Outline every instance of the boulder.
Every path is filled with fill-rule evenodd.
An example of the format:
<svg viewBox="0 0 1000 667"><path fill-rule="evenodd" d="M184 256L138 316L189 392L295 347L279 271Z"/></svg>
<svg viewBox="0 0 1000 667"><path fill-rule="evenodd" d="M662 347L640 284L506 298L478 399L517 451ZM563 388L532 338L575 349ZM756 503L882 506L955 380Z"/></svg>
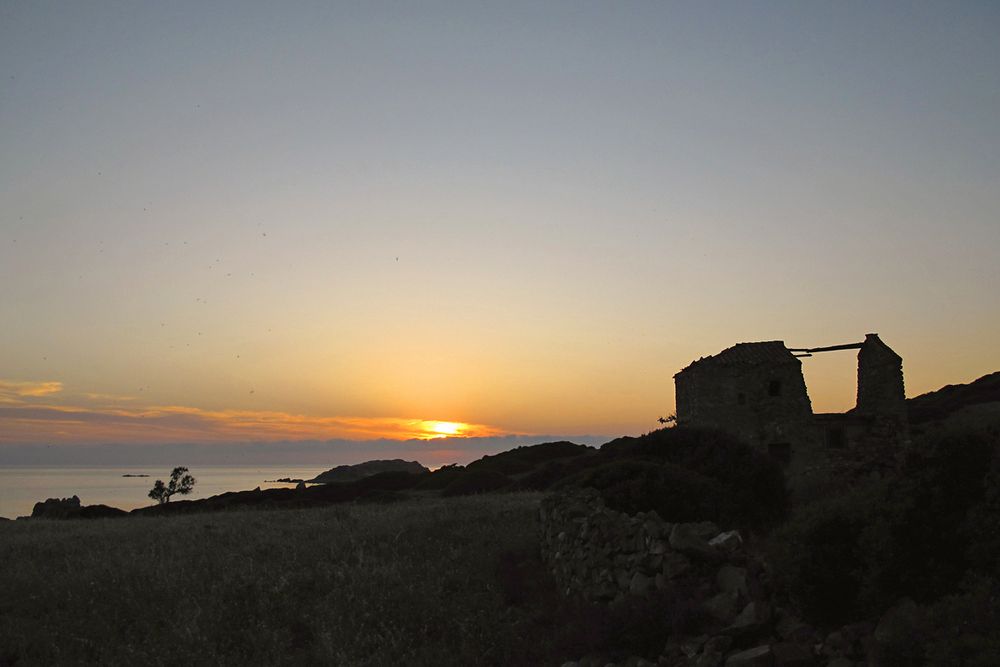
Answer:
<svg viewBox="0 0 1000 667"><path fill-rule="evenodd" d="M904 641L912 637L917 630L920 618L920 611L918 606L911 598L904 598L884 613L874 631L874 640L881 645L897 641Z"/></svg>
<svg viewBox="0 0 1000 667"><path fill-rule="evenodd" d="M705 601L701 607L711 616L724 625L730 625L735 621L739 607L739 594L738 591L722 592Z"/></svg>
<svg viewBox="0 0 1000 667"><path fill-rule="evenodd" d="M699 522L685 524L689 530L704 540L708 541L720 534L720 530L716 524L710 521L705 521Z"/></svg>
<svg viewBox="0 0 1000 667"><path fill-rule="evenodd" d="M730 625L723 629L721 633L732 637L737 640L748 640L760 635L771 619L770 607L765 603L753 601L747 604Z"/></svg>
<svg viewBox="0 0 1000 667"><path fill-rule="evenodd" d="M774 664L774 658L770 645L763 645L744 650L729 656L726 660L725 667L772 667Z"/></svg>
<svg viewBox="0 0 1000 667"><path fill-rule="evenodd" d="M732 638L724 635L720 635L710 638L705 644L705 652L715 652L723 654L728 651L732 643Z"/></svg>
<svg viewBox="0 0 1000 667"><path fill-rule="evenodd" d="M640 572L635 572L632 577L629 586L629 592L634 595L645 595L651 590L654 585L654 580Z"/></svg>
<svg viewBox="0 0 1000 667"><path fill-rule="evenodd" d="M702 560L719 561L725 559L722 551L710 545L704 535L706 531L703 524L686 523L684 524L676 524L670 534L669 543L672 549L690 557Z"/></svg>
<svg viewBox="0 0 1000 667"><path fill-rule="evenodd" d="M815 630L795 616L786 612L778 613L777 620L775 624L775 632L777 636L786 642L797 643L817 643L819 639Z"/></svg>
<svg viewBox="0 0 1000 667"><path fill-rule="evenodd" d="M679 650L686 658L692 658L698 655L702 650L705 643L708 638L706 634L693 637L687 637L679 639Z"/></svg>
<svg viewBox="0 0 1000 667"><path fill-rule="evenodd" d="M884 613L876 626L868 644L870 664L874 667L887 667L906 658L914 664L920 660L922 627L925 623L925 613L912 599L904 598ZM864 637L858 639L858 644L864 644ZM889 659L891 655L895 659Z"/></svg>
<svg viewBox="0 0 1000 667"><path fill-rule="evenodd" d="M716 583L719 589L724 592L738 592L744 596L748 596L747 577L747 569L727 564L719 569L716 576Z"/></svg>
<svg viewBox="0 0 1000 667"><path fill-rule="evenodd" d="M739 531L733 530L721 533L709 540L709 544L714 547L718 548L728 553L732 553L736 551L742 546L743 541Z"/></svg>
<svg viewBox="0 0 1000 667"><path fill-rule="evenodd" d="M665 578L669 580L678 577L683 574L690 568L691 564L690 560L685 556L679 553L670 551L664 554L662 565L662 573Z"/></svg>
<svg viewBox="0 0 1000 667"><path fill-rule="evenodd" d="M773 654L775 667L810 667L816 664L816 660L811 645L783 642L770 645Z"/></svg>

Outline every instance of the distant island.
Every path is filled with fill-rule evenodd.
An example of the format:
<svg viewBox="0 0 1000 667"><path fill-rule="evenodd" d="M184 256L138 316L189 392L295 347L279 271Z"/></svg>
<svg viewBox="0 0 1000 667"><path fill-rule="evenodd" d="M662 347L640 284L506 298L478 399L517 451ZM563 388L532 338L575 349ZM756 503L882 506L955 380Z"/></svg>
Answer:
<svg viewBox="0 0 1000 667"><path fill-rule="evenodd" d="M121 477L126 477L133 478L131 477L139 478L143 478L150 477L150 475L146 474L138 474L126 473L121 475L123 476Z"/></svg>

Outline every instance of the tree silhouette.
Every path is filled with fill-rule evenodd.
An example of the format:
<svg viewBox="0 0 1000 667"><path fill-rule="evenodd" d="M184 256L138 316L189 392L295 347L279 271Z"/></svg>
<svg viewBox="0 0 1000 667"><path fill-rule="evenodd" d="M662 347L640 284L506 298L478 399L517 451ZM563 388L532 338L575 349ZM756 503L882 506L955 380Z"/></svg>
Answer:
<svg viewBox="0 0 1000 667"><path fill-rule="evenodd" d="M163 480L156 480L153 487L147 495L161 504L169 502L170 497L176 493L185 495L191 492L197 480L188 473L188 468L184 467L175 467L171 473L169 484L164 484Z"/></svg>

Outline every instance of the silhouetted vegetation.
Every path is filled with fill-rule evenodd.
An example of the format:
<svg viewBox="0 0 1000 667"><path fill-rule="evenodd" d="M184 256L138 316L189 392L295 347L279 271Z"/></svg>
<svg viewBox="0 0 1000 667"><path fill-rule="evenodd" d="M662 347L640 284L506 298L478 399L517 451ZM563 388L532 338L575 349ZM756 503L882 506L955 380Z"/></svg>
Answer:
<svg viewBox="0 0 1000 667"><path fill-rule="evenodd" d="M170 477L169 482L166 486L162 480L156 480L153 487L148 494L149 497L161 504L169 502L170 498L176 494L185 495L191 493L197 480L189 472L187 467L175 467L172 471Z"/></svg>
<svg viewBox="0 0 1000 667"><path fill-rule="evenodd" d="M541 464L557 460L571 458L592 453L593 449L589 447L565 441L560 441L528 446L522 446L494 455L487 455L467 465L468 470L493 470L506 475L515 475L533 470Z"/></svg>
<svg viewBox="0 0 1000 667"><path fill-rule="evenodd" d="M442 495L447 497L485 493L502 489L510 486L512 480L502 473L492 470L472 470L466 469L462 474L448 484L442 491Z"/></svg>
<svg viewBox="0 0 1000 667"><path fill-rule="evenodd" d="M653 510L666 520L674 522L699 521L706 519L732 521L739 510L728 499L726 489L716 481L687 469L668 463L633 460L622 460L587 469L561 482L560 486L592 487L598 490L607 505L614 509L631 514Z"/></svg>
<svg viewBox="0 0 1000 667"><path fill-rule="evenodd" d="M655 510L668 521L713 520L729 525L768 526L784 516L788 499L781 467L771 459L725 433L706 429L664 428L636 438L620 438L605 444L593 458L586 460L587 468L563 479L557 485L590 486L598 489L612 508L630 512Z"/></svg>
<svg viewBox="0 0 1000 667"><path fill-rule="evenodd" d="M847 490L844 495L815 503L803 510L773 536L772 558L780 583L810 618L818 622L840 622L879 613L904 596L926 604L956 591L960 582L971 573L996 575L996 552L1000 519L1000 496L995 483L999 464L997 443L978 433L949 434L916 444L907 453L901 470L894 477Z"/></svg>

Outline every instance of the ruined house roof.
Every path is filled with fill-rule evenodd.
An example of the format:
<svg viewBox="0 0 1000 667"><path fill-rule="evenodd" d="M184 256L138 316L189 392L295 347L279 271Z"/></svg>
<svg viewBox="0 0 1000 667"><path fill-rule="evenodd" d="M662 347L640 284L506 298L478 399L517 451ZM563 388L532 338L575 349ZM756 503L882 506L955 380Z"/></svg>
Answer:
<svg viewBox="0 0 1000 667"><path fill-rule="evenodd" d="M740 366L779 365L791 363L800 363L786 347L783 341L740 343L717 354L696 360L680 371L682 373L694 368L712 368L726 366Z"/></svg>

